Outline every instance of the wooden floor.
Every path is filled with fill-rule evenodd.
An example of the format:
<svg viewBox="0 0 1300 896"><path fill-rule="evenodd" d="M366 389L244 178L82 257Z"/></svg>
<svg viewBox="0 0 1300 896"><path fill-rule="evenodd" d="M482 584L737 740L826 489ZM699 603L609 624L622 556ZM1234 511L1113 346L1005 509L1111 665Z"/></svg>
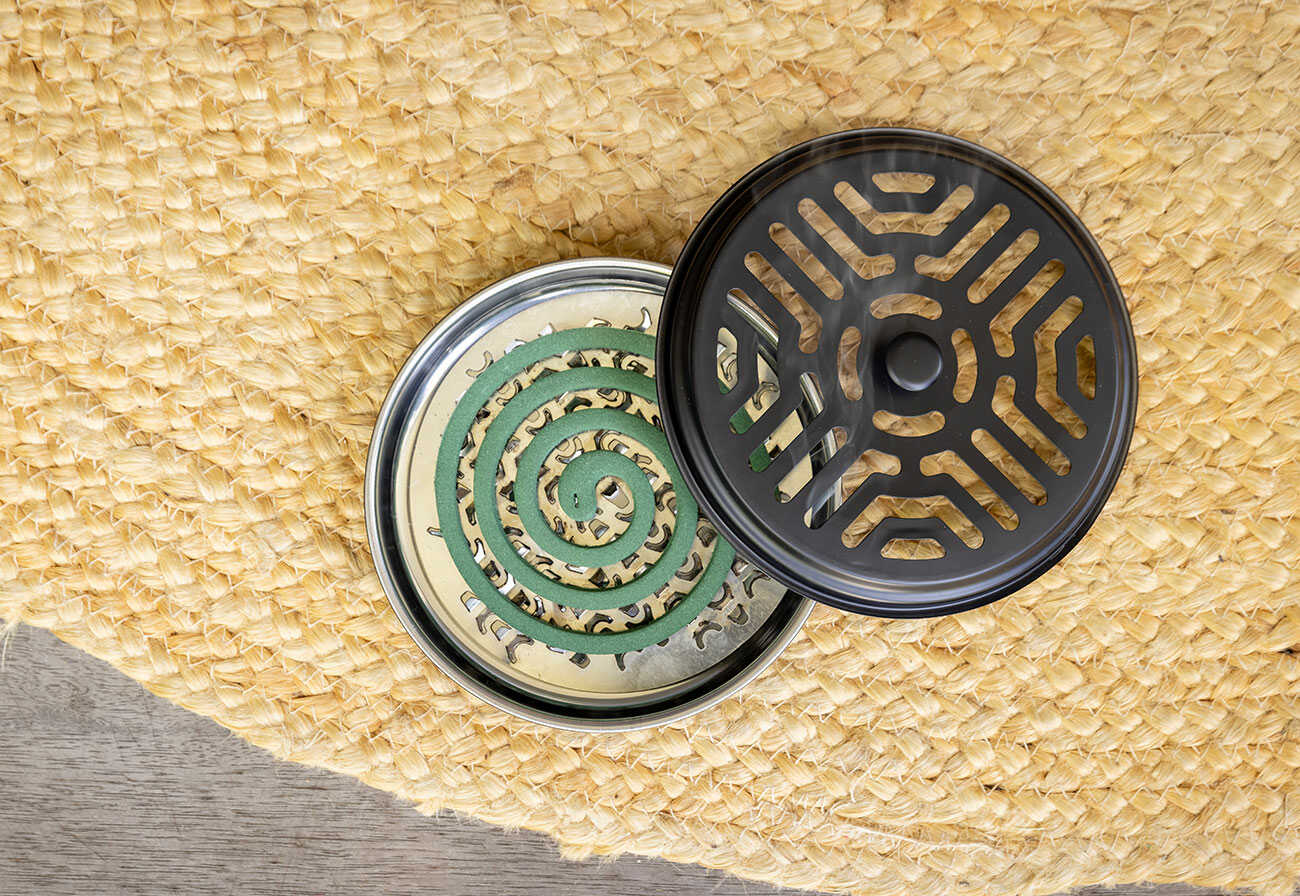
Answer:
<svg viewBox="0 0 1300 896"><path fill-rule="evenodd" d="M63 644L44 631L20 626L5 646L0 671L0 770L4 801L0 810L0 894L166 893L209 894L387 893L462 894L600 893L608 896L680 893L744 896L791 893L696 867L635 858L577 863L562 860L551 842L537 834L505 831L457 816L426 818L391 797L345 777L277 761L214 724L151 695L112 668ZM1169 886L1085 890L1089 894L1184 896L1211 891Z"/></svg>

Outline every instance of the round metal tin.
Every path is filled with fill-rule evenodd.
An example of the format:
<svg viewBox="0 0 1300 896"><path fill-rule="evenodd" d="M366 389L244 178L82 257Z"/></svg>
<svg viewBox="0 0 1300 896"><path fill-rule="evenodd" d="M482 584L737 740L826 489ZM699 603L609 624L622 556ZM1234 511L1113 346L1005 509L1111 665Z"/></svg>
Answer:
<svg viewBox="0 0 1300 896"><path fill-rule="evenodd" d="M654 333L670 268L636 260L586 259L549 264L505 279L476 294L441 321L417 347L396 378L379 413L370 445L365 482L365 512L369 543L380 581L402 623L423 651L463 688L500 709L536 722L576 730L626 730L681 719L731 694L757 675L798 632L812 605L734 555L705 519L691 525L694 501L673 478L672 457L654 458L657 411L653 394L638 396L618 385L654 375ZM572 609L562 600L594 582L620 589L670 553L679 528L690 542L669 587L682 591L599 612ZM653 496L656 515L639 552L594 572L563 561L566 549L552 538L572 538L594 551L638 527L633 496ZM527 444L554 423L593 413L638 413L639 441L603 429L548 442L534 451L534 468L528 467ZM687 607L659 641L620 652L580 649L608 634L636 631L635 622L662 620L679 607ZM624 468L645 471L654 493L595 470L584 493L574 488L584 451L625 456ZM491 420L510 413L509 402L545 386L558 394L520 418L509 439L493 442ZM578 370L616 378L601 388L557 388ZM526 537L526 503L534 499L546 532ZM561 560L540 556L549 543L560 545ZM701 584L701 593L691 598L690 583ZM533 350L559 344L554 354ZM475 462L495 444L485 463Z"/></svg>

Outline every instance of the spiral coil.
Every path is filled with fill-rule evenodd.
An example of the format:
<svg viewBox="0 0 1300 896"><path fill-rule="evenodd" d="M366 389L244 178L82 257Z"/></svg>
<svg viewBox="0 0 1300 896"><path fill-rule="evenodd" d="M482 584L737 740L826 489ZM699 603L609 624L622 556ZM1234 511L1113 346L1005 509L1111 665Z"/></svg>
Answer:
<svg viewBox="0 0 1300 896"><path fill-rule="evenodd" d="M523 635L548 646L583 654L627 653L656 645L691 623L718 593L734 559L734 549L701 520L696 502L685 489L657 420L656 386L650 375L655 337L641 331L592 326L551 333L519 345L478 374L453 411L439 449L435 477L436 507L447 550L474 595L497 617ZM602 491L617 491L619 485L631 501L630 513L614 514L623 531L593 533L588 525L600 510Z"/></svg>

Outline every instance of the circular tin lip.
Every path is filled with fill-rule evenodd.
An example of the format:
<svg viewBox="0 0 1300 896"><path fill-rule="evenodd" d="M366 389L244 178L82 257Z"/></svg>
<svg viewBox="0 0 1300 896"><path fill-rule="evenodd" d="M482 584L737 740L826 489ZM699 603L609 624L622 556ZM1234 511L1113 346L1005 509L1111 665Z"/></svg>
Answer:
<svg viewBox="0 0 1300 896"><path fill-rule="evenodd" d="M982 606L1020 590L1062 560L1090 530L1119 481L1135 428L1138 386L1137 350L1132 325L1119 283L1094 236L1058 195L1025 169L996 152L961 138L921 129L882 127L853 129L820 136L788 148L751 169L714 202L694 228L676 261L660 312L660 332L656 347L657 388L663 429L687 486L711 521L739 554L777 581L815 601L849 612L888 618L925 618L960 612ZM1092 480L1092 499L1081 498L1035 557L1003 563L1015 568L998 583L971 593L910 602L883 590L838 588L810 573L808 559L779 544L779 536L758 537L759 523L738 524L729 509L742 503L730 488L699 425L687 381L694 313L698 306L687 294L706 274L714 252L741 215L809 156L830 155L892 142L907 144L928 143L933 149L988 168L1025 189L1051 213L1091 262L1100 288L1117 299L1122 312L1116 316L1115 325L1124 371L1116 390L1113 430L1117 433L1101 457Z"/></svg>
<svg viewBox="0 0 1300 896"><path fill-rule="evenodd" d="M428 658L460 687L492 706L524 720L560 729L581 732L632 731L678 721L710 707L736 693L768 667L800 631L812 608L812 602L789 591L772 617L782 614L784 620L764 629L765 636L744 645L749 655L739 672L719 684L705 686L699 694L688 690L675 705L627 716L586 715L575 708L567 713L527 701L525 691L484 671L457 645L423 604L386 535L391 497L384 494L381 483L392 470L392 455L406 421L405 413L431 365L437 365L470 329L486 315L512 309L532 297L545 296L545 288L571 280L609 285L647 285L666 287L672 268L658 263L628 259L597 257L553 262L522 271L491 284L471 296L439 321L411 352L387 392L376 419L367 454L363 501L368 545L379 582L403 627Z"/></svg>

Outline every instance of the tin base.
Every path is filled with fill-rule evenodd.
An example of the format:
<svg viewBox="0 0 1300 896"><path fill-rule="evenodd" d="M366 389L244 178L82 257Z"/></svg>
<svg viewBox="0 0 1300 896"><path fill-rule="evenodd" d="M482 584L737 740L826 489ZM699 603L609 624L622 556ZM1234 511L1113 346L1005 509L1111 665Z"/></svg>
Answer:
<svg viewBox="0 0 1300 896"><path fill-rule="evenodd" d="M769 663L799 629L811 606L735 556L707 521L698 518L660 433L652 379L655 325L669 270L661 265L624 260L583 260L544 266L504 280L473 297L438 325L411 355L385 400L372 439L366 478L366 523L376 567L394 608L418 644L449 676L484 700L516 715L554 726L578 729L628 729L682 718L732 693Z"/></svg>

